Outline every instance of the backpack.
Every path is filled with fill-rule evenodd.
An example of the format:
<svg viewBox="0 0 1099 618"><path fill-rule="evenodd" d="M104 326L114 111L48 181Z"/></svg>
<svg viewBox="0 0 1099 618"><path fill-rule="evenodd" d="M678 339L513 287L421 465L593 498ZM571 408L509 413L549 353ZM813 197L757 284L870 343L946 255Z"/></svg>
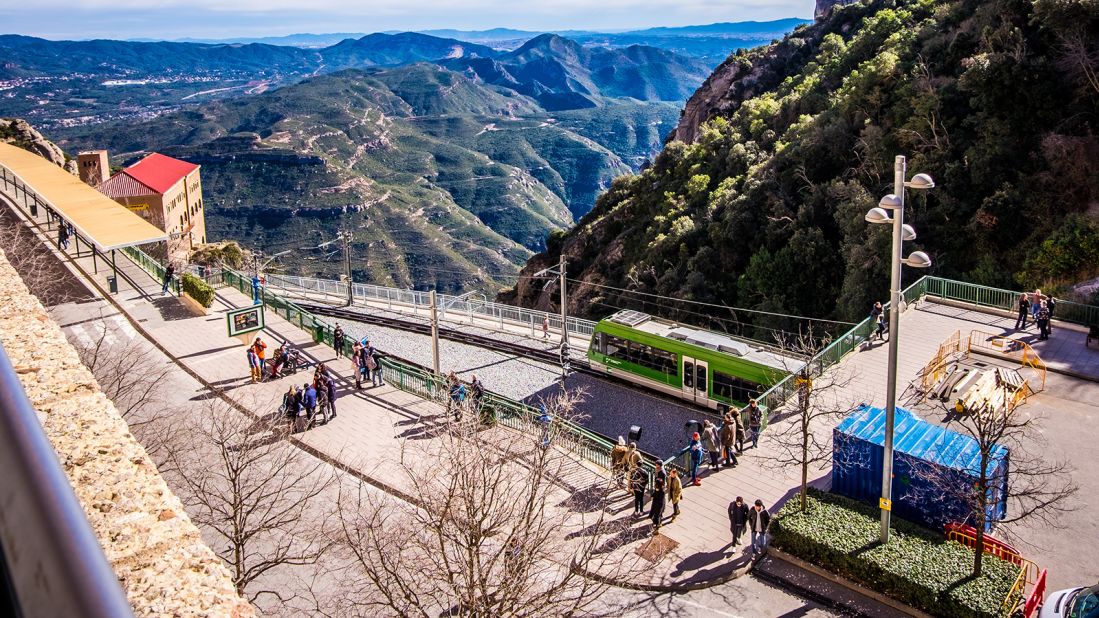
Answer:
<svg viewBox="0 0 1099 618"><path fill-rule="evenodd" d="M366 357L366 367L371 370L377 369L377 362L371 354Z"/></svg>

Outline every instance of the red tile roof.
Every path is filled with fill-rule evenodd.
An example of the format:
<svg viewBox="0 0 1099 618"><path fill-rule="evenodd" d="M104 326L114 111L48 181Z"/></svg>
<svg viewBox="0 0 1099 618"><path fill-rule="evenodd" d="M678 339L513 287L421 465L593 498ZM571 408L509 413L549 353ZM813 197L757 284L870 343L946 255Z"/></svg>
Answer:
<svg viewBox="0 0 1099 618"><path fill-rule="evenodd" d="M177 182L200 166L157 153L153 153L123 171L141 183L159 193L164 194Z"/></svg>

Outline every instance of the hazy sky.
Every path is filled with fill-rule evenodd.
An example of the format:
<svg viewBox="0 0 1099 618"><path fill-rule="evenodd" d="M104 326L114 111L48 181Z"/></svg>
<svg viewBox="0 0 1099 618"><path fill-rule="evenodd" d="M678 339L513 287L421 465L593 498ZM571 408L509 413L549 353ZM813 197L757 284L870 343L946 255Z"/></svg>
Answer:
<svg viewBox="0 0 1099 618"><path fill-rule="evenodd" d="M590 29L626 29L793 17L812 18L814 0L373 0L0 0L0 32L64 39L108 38L218 38L281 35L293 33L364 32L449 28L470 30L505 27L533 30Z"/></svg>

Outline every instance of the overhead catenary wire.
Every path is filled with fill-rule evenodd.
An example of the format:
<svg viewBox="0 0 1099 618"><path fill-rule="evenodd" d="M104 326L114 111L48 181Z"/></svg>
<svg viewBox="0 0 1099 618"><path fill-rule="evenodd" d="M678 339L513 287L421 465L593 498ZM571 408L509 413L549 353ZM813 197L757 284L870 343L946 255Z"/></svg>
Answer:
<svg viewBox="0 0 1099 618"><path fill-rule="evenodd" d="M823 322L855 327L856 323L838 320L818 318L751 309L684 299L678 299L671 297L628 289L569 278L568 281L578 284L613 290L626 293L665 300L677 303L685 303L723 309L736 312L751 313L776 317ZM668 308L675 309L673 306Z"/></svg>

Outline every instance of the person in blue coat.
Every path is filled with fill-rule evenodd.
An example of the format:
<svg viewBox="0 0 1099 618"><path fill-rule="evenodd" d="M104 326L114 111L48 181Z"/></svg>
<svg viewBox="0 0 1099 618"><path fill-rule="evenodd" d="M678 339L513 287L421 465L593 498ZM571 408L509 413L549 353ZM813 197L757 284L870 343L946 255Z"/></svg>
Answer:
<svg viewBox="0 0 1099 618"><path fill-rule="evenodd" d="M314 387L311 383L306 383L303 387L303 397L302 402L307 412L307 421L310 427L314 420L317 404L317 393Z"/></svg>
<svg viewBox="0 0 1099 618"><path fill-rule="evenodd" d="M702 485L698 476L698 471L704 456L705 450L702 445L699 432L694 432L688 447L688 451L692 484L696 486Z"/></svg>

